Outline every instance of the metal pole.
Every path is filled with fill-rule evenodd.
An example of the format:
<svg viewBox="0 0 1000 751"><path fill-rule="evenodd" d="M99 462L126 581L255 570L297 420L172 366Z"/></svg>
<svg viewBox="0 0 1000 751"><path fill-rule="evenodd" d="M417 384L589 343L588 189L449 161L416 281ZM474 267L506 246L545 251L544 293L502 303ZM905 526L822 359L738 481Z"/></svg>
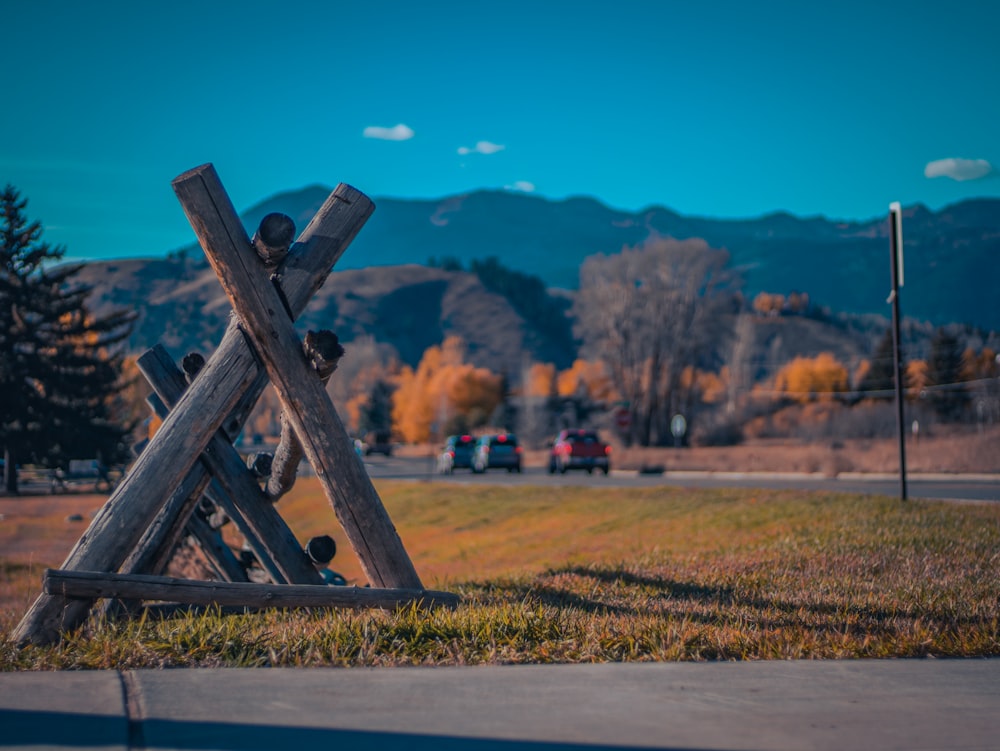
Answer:
<svg viewBox="0 0 1000 751"><path fill-rule="evenodd" d="M890 205L889 219L890 223L892 282L892 291L890 298L892 305L892 320L896 407L897 415L897 428L899 447L900 494L902 500L906 501L908 497L906 475L905 434L903 395L903 365L901 352L899 288L902 284L902 265L901 208L899 203L895 202Z"/></svg>

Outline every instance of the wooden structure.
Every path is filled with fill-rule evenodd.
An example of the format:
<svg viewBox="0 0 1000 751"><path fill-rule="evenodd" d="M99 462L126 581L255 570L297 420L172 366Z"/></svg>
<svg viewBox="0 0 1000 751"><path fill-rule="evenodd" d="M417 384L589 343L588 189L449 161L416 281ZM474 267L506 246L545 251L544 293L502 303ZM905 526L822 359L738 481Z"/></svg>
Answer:
<svg viewBox="0 0 1000 751"><path fill-rule="evenodd" d="M456 595L425 590L323 386L339 356L337 338L327 332L306 338L326 340L328 351L305 350L292 325L374 209L369 198L342 183L332 193L293 245L294 224L281 214L267 216L252 239L248 237L212 165L204 165L177 176L172 185L233 307L234 315L216 352L205 362L185 357L186 375L159 346L140 357L140 368L155 390L150 404L165 420L58 571L47 571L43 591L14 631L15 642L42 644L58 640L63 632L83 624L98 598L271 606L392 607L406 602L455 605ZM317 569L271 503L289 485L288 466L305 453L372 587L363 589L326 586ZM268 380L274 385L284 410L281 480L270 490L261 487L260 473L247 466L232 444ZM159 576L174 545L184 534L196 540L222 582L187 581ZM222 512L236 524L271 583L247 582L246 570L224 544L205 510L206 498L209 510Z"/></svg>

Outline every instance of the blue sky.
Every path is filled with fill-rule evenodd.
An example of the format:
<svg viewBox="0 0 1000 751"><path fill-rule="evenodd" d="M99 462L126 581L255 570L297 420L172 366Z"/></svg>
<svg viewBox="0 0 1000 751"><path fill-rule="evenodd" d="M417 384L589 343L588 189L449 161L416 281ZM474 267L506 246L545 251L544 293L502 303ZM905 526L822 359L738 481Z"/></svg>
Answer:
<svg viewBox="0 0 1000 751"><path fill-rule="evenodd" d="M551 199L588 194L619 210L661 205L689 215L747 218L779 210L846 220L884 216L891 200L937 208L970 197L1000 195L1000 2L985 2L657 2L653 0L493 2L226 2L206 0L158 2L19 0L0 10L4 83L0 97L0 183L13 183L29 200L29 216L44 221L46 240L66 246L68 257L156 256L194 239L169 184L176 175L203 162L213 162L239 211L275 193L314 184L349 183L371 196L435 198L482 188L525 189Z"/></svg>

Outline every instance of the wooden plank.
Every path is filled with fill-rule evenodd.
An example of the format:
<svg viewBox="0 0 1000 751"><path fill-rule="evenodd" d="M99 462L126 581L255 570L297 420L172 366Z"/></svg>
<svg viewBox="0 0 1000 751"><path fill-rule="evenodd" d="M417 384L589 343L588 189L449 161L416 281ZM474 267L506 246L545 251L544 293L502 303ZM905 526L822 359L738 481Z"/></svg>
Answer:
<svg viewBox="0 0 1000 751"><path fill-rule="evenodd" d="M262 565L277 583L320 584L322 579L305 554L293 533L267 498L240 456L220 430L211 440L202 456L203 462L219 487L218 492L210 486L210 499L224 509L247 539ZM164 348L158 344L142 355L136 363L167 407L178 402L186 386L185 378Z"/></svg>
<svg viewBox="0 0 1000 751"><path fill-rule="evenodd" d="M153 600L203 605L238 606L285 608L320 607L393 609L415 603L422 607L455 607L459 602L458 596L452 593L419 589L345 587L321 585L274 585L231 582L210 582L144 575L128 575L47 569L44 575L43 585L46 592L66 598L116 598L130 600Z"/></svg>
<svg viewBox="0 0 1000 751"><path fill-rule="evenodd" d="M117 570L204 449L231 410L254 382L261 366L235 320L231 322L217 350L106 503L63 564L64 569L108 571ZM295 314L302 312L331 269L375 209L371 201L356 189L342 184L336 188L307 227L281 267L281 286L285 300ZM10 636L16 644L57 642L62 632L80 625L88 615L91 603L75 599L71 601L43 593L37 598Z"/></svg>
<svg viewBox="0 0 1000 751"><path fill-rule="evenodd" d="M311 368L276 288L272 285L261 260L250 248L250 241L214 169L209 165L189 171L174 180L173 186L207 256L242 323L251 334L281 402L366 575L373 586L422 589L421 582L406 551L337 414L318 374Z"/></svg>

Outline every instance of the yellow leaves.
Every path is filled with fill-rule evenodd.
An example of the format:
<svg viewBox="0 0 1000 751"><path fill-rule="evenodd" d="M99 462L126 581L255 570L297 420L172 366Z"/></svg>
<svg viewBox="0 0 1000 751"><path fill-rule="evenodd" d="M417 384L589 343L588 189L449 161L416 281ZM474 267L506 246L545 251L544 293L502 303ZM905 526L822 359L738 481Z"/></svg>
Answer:
<svg viewBox="0 0 1000 751"><path fill-rule="evenodd" d="M990 347L984 347L982 351L978 354L971 348L966 349L962 357L961 378L965 381L972 381L1000 377L1000 362L997 358L997 354Z"/></svg>
<svg viewBox="0 0 1000 751"><path fill-rule="evenodd" d="M760 315L769 316L778 316L784 313L800 314L806 312L809 308L810 301L808 293L793 292L786 296L781 294L762 292L755 297L752 304L753 310Z"/></svg>
<svg viewBox="0 0 1000 751"><path fill-rule="evenodd" d="M803 402L815 399L832 400L835 394L847 391L848 385L848 371L830 352L822 352L814 358L796 357L779 371L775 380L775 389Z"/></svg>
<svg viewBox="0 0 1000 751"><path fill-rule="evenodd" d="M525 395L529 397L545 397L555 394L556 370L554 365L550 363L533 363L529 370L527 383L523 387Z"/></svg>
<svg viewBox="0 0 1000 751"><path fill-rule="evenodd" d="M775 316L780 315L785 303L785 299L784 295L761 292L755 297L752 305L755 312L762 315L766 315Z"/></svg>
<svg viewBox="0 0 1000 751"><path fill-rule="evenodd" d="M459 337L448 337L440 347L433 346L426 350L416 370L405 366L395 380L397 388L393 396L392 418L396 429L407 442L424 442L432 439L432 432L441 433L447 421L458 414L468 415L474 411L483 416L490 415L503 398L501 377L484 368L479 368L464 362L464 345Z"/></svg>
<svg viewBox="0 0 1000 751"><path fill-rule="evenodd" d="M618 398L605 364L600 361L592 361L577 359L570 368L559 373L557 379L557 388L559 396L571 396L583 392L591 399L597 401L611 401Z"/></svg>
<svg viewBox="0 0 1000 751"><path fill-rule="evenodd" d="M918 394L930 384L928 363L924 360L912 360L906 363L904 377L907 388Z"/></svg>

